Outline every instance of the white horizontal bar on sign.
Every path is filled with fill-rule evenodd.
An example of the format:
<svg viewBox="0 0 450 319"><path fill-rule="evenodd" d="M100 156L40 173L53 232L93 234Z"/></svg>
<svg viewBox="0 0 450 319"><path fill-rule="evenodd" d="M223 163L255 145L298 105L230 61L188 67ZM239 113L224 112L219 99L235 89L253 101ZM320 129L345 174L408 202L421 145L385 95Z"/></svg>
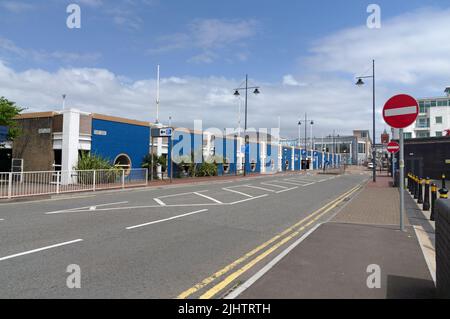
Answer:
<svg viewBox="0 0 450 319"><path fill-rule="evenodd" d="M415 106L408 106L406 107L401 107L397 108L389 109L384 110L384 115L387 117L405 115L412 114L416 114L417 112L417 107Z"/></svg>

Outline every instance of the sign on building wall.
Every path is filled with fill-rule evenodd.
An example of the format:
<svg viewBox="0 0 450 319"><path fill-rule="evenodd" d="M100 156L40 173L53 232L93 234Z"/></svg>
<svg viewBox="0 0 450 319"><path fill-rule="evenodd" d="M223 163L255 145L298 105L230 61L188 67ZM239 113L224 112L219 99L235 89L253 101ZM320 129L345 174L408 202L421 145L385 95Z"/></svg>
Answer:
<svg viewBox="0 0 450 319"><path fill-rule="evenodd" d="M107 135L107 131L101 130L94 130L94 135L106 136Z"/></svg>

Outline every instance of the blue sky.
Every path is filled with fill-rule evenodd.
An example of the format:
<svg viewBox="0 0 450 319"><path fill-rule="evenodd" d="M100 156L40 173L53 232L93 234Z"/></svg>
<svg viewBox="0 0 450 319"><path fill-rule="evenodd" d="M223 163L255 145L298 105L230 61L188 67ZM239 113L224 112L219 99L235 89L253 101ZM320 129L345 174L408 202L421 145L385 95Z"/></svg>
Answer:
<svg viewBox="0 0 450 319"><path fill-rule="evenodd" d="M393 1L252 1L244 1L90 0L74 0L20 1L0 0L0 83L3 90L0 94L17 101L31 110L49 109L58 106L61 93L66 93L72 106L85 110L152 120L153 113L155 66L161 64L163 80L162 97L162 120L170 116L186 127L195 118L203 118L208 126L235 127L237 119L237 102L229 93L248 72L253 82L263 87L261 97L255 97L252 102L257 110L250 124L256 127L274 127L274 117L281 116L285 135L295 136L295 119L307 111L317 120L317 135L329 134L335 128L343 134L370 126L370 89L353 87L353 77L369 69L372 58L376 58L380 74L378 109L382 107L383 100L393 93L406 91L416 96L441 95L444 88L450 81L446 75L445 46L438 51L423 47L449 38L439 27L445 27L449 8L448 1L399 0ZM366 28L367 6L376 2L382 9L382 29L370 30ZM77 2L81 8L81 29L67 29L66 24L66 6ZM411 57L406 49L397 47L404 40L415 53ZM437 16L436 34L426 22L434 23ZM377 126L382 130L384 126L379 116Z"/></svg>

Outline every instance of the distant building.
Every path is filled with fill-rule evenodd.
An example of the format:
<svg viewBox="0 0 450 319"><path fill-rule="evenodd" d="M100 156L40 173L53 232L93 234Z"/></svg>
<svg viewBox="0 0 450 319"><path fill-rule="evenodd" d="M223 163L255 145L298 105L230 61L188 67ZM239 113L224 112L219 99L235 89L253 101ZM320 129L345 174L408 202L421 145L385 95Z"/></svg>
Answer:
<svg viewBox="0 0 450 319"><path fill-rule="evenodd" d="M409 127L404 129L405 139L418 138L437 137L446 136L446 130L450 129L450 87L445 88L445 96L439 97L424 98L418 99L419 107L419 115L415 123L414 123Z"/></svg>
<svg viewBox="0 0 450 319"><path fill-rule="evenodd" d="M68 109L58 112L45 112L25 113L15 117L22 131L21 135L15 139L13 143L6 143L4 148L0 150L0 171L4 172L11 171L11 165L20 165L19 171L35 171L72 170L76 166L81 153L88 152L101 156L116 165L125 168L139 168L145 155L148 154L150 139L150 123L146 122L98 114L82 112L75 109Z"/></svg>
<svg viewBox="0 0 450 319"><path fill-rule="evenodd" d="M364 165L371 159L371 155L372 139L371 141L369 130L354 130L352 135L341 136L339 135L332 136L330 135L326 137L314 139L314 149L318 151L324 151L332 153L342 154L342 159L346 164L353 165Z"/></svg>

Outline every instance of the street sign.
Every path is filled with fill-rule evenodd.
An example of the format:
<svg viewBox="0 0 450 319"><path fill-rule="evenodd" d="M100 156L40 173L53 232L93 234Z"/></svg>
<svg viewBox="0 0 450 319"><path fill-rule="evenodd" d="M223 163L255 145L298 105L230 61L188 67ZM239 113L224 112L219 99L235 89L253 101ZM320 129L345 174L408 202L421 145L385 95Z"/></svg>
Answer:
<svg viewBox="0 0 450 319"><path fill-rule="evenodd" d="M419 113L419 107L416 99L408 95L402 94L393 97L387 101L383 109L383 118L387 124L394 128L401 129L405 128L409 126L415 122Z"/></svg>
<svg viewBox="0 0 450 319"><path fill-rule="evenodd" d="M396 142L390 142L387 146L387 148L388 152L394 154L398 152L399 152L400 148L400 145Z"/></svg>
<svg viewBox="0 0 450 319"><path fill-rule="evenodd" d="M173 129L171 128L153 128L151 131L152 138L153 137L171 137L173 132Z"/></svg>

